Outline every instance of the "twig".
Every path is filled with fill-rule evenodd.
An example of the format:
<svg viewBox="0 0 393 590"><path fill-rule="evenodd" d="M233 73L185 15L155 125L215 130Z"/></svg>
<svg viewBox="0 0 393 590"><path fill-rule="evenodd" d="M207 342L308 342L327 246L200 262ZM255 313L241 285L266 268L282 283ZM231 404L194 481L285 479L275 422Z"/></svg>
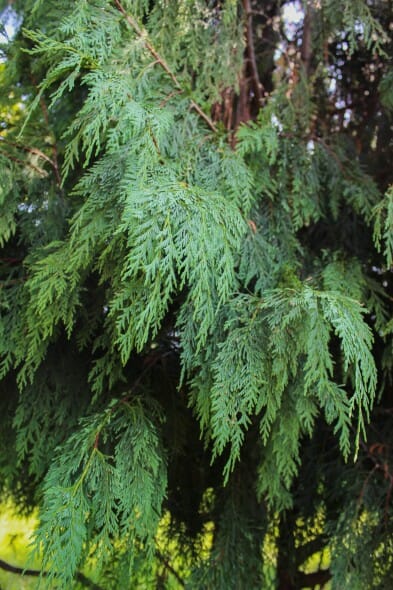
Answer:
<svg viewBox="0 0 393 590"><path fill-rule="evenodd" d="M14 566L0 559L0 568L4 570L5 571L16 574L37 577L41 575L46 576L47 574L46 572L42 572L38 570L29 569L25 569L17 566Z"/></svg>
<svg viewBox="0 0 393 590"><path fill-rule="evenodd" d="M38 156L49 163L52 167L55 167L55 165L51 158L50 158L43 152L37 148L22 145L18 143L9 140L0 135L0 142L2 142L6 144L16 148Z"/></svg>
<svg viewBox="0 0 393 590"><path fill-rule="evenodd" d="M41 577L39 576L47 577L49 572L32 569L24 569L24 568L12 565L5 561L0 559L0 568L8 572L20 575L23 575L35 577ZM77 571L76 578L81 584L92 590L103 590L103 588L95 583L84 575L83 573Z"/></svg>
<svg viewBox="0 0 393 590"><path fill-rule="evenodd" d="M44 177L48 175L47 171L44 170L36 166L30 162L22 160L18 158L7 153L4 153L5 157L14 162L23 166L27 165L29 167L35 171L39 174Z"/></svg>
<svg viewBox="0 0 393 590"><path fill-rule="evenodd" d="M182 93L182 90L176 89L168 94L159 104L160 108L163 108L167 103L169 101L175 96Z"/></svg>
<svg viewBox="0 0 393 590"><path fill-rule="evenodd" d="M343 162L342 162L337 154L332 147L327 144L324 139L320 137L313 134L312 134L309 139L318 143L324 148L326 152L328 152L333 159L334 159L344 176L348 177L345 170Z"/></svg>
<svg viewBox="0 0 393 590"><path fill-rule="evenodd" d="M58 187L61 188L62 184L62 180L59 167L58 160L58 152L57 148L55 135L51 128L49 120L49 115L47 106L43 97L41 95L40 102L41 108L47 128L52 136L53 142L51 146L52 150L53 157L52 161L52 165ZM37 89L37 83L35 77L31 74L30 78L33 84Z"/></svg>
<svg viewBox="0 0 393 590"><path fill-rule="evenodd" d="M119 0L114 0L114 4L124 17L129 25L144 42L144 44L156 61L172 80L177 90L183 93L183 89L176 75L172 71L164 58L159 54L150 41L146 30L140 26L136 20L127 12ZM206 123L212 131L217 132L217 129L214 123L211 119L193 99L190 99L191 106Z"/></svg>
<svg viewBox="0 0 393 590"><path fill-rule="evenodd" d="M173 567L165 557L159 550L158 551L157 549L156 554L158 558L169 572L175 577L178 582L183 588L185 587L185 583L183 579Z"/></svg>

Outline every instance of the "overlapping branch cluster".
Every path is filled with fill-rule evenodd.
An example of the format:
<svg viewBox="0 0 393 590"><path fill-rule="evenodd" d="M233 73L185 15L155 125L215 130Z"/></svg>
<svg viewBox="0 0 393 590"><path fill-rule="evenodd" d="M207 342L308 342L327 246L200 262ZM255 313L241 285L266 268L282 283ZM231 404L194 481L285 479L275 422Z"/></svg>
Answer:
<svg viewBox="0 0 393 590"><path fill-rule="evenodd" d="M384 196L341 140L316 128L317 104L310 53L301 53L297 80L282 74L270 95L259 80L253 35L253 3L230 0L207 7L203 2L77 1L53 12L64 12L55 29L49 10L47 27L23 32L29 44L26 54L38 71L47 70L30 101L28 116L13 129L0 131L1 206L0 246L22 250L23 264L10 264L10 254L1 259L0 377L16 379L20 393L15 416L17 465L27 467L35 482L44 476L42 517L36 540L50 574L67 586L91 552L103 569L115 553L122 579L154 557L167 486L167 462L178 450L164 447L164 395L151 376L175 356L176 385L186 394L212 457L223 464L224 480L232 490L251 432L257 432L255 479L256 498L273 510L289 509L294 503L292 484L302 465L301 446L322 418L333 428L345 458L355 453L368 422L377 389L377 369L373 355L374 335L386 329L386 303L366 267L347 254L342 236L333 244L327 227L358 221L368 232L375 222L375 243L384 251L386 266L392 265L392 192ZM248 121L229 130L214 116L229 87L238 98L250 63L254 82L247 85L250 103L257 97L259 112ZM199 563L191 577L197 586L206 574L219 589L218 552L231 525L243 529L246 546L248 516L236 512L237 501L227 500L211 562ZM329 9L324 24L330 35L340 26L352 31L363 18L366 47L383 51L375 42L376 23L364 2L362 17L347 2L342 22L336 24ZM37 107L49 98L49 112L59 117L58 131L48 130L46 143L27 145L36 125L50 125ZM43 3L37 2L29 14L31 25L45 21ZM323 237L316 252L313 229ZM354 52L356 34L349 39ZM60 173L59 149L64 159ZM247 564L236 575L247 574Z"/></svg>

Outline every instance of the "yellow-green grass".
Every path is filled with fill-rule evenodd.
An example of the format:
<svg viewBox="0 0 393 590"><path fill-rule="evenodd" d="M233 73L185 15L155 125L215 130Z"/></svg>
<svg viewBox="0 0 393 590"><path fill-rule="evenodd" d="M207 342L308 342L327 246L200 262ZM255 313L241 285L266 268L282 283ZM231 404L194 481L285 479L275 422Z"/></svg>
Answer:
<svg viewBox="0 0 393 590"><path fill-rule="evenodd" d="M14 507L11 502L0 503L0 558L13 566L22 567L39 568L39 562L29 560L29 545L31 541L31 536L36 524L36 514L26 517L17 514ZM32 590L37 584L37 579L30 577L6 572L0 568L0 590Z"/></svg>

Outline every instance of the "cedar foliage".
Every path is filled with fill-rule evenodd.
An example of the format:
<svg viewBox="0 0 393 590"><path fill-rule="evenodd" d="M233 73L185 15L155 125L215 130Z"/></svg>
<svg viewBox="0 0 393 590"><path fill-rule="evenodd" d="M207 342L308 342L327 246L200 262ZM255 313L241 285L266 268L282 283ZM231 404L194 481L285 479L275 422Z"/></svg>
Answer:
<svg viewBox="0 0 393 590"><path fill-rule="evenodd" d="M285 2L168 0L77 0L70 2L16 0L10 9L2 2L2 20L17 19L17 33L1 45L0 211L0 484L3 495L13 495L25 510L39 504L41 517L34 544L49 575L41 578L41 587L71 588L82 565L93 562L104 588L293 588L312 587L332 579L332 588L390 588L393 579L392 514L392 343L393 179L390 167L393 100L391 50L392 6L387 0ZM330 567L308 574L303 568L309 557L329 547Z"/></svg>

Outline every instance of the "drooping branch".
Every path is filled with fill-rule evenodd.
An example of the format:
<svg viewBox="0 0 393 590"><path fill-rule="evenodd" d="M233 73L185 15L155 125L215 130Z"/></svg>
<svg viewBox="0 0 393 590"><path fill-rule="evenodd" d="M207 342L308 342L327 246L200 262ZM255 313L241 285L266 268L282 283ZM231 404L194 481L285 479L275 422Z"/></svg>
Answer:
<svg viewBox="0 0 393 590"><path fill-rule="evenodd" d="M114 0L114 4L124 17L128 24L144 42L145 46L161 67L168 75L171 79L178 91L183 92L182 86L178 78L170 68L166 61L157 51L149 39L147 31L139 25L135 18L127 12L119 0ZM212 131L216 132L217 128L212 120L193 99L190 100L191 106L208 125Z"/></svg>

